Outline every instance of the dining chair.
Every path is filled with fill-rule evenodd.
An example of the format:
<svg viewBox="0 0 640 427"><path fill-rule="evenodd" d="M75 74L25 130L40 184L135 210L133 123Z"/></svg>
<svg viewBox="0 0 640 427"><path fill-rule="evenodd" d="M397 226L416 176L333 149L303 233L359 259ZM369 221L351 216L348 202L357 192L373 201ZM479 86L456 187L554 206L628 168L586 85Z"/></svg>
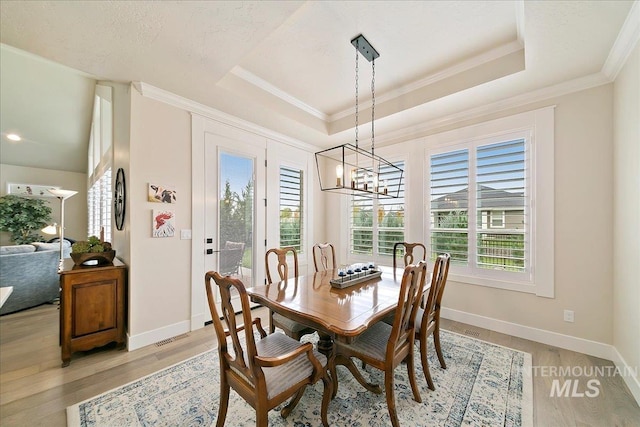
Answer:
<svg viewBox="0 0 640 427"><path fill-rule="evenodd" d="M331 397L332 383L327 370L327 357L314 350L311 343L303 344L279 332L267 335L261 324L261 318L252 319L247 292L242 282L229 276L223 277L217 272L207 272L205 276L205 285L208 302L218 343L218 352L220 364L220 396L216 427L224 427L229 401L231 387L256 410L256 427L268 427L268 412L291 397L289 402L281 411L281 417L286 418L299 402L307 385L322 380L324 384L324 389L321 413L322 424L328 427L327 408ZM236 294L240 297L242 325L238 325L231 300ZM212 279L217 286L221 299L219 313L213 296ZM259 333L260 339L256 341L255 332Z"/></svg>
<svg viewBox="0 0 640 427"><path fill-rule="evenodd" d="M425 245L421 243L396 242L393 247L393 267L394 279L398 268L398 259L400 255L402 255L403 265L400 267L403 268L414 263L414 249L419 248L416 251L416 255L421 255L421 261L426 261L426 254L427 254ZM390 325L393 324L394 318L394 314L391 314L382 320L382 321ZM398 251L402 247L404 251Z"/></svg>
<svg viewBox="0 0 640 427"><path fill-rule="evenodd" d="M402 255L403 261L402 267L406 267L407 265L414 264L414 260L416 257L413 250L417 248L416 255L421 255L420 260L425 261L427 252L424 244L420 243L396 242L393 247L393 265L394 271L398 266L398 259L399 255ZM404 249L400 253L398 249L402 247Z"/></svg>
<svg viewBox="0 0 640 427"><path fill-rule="evenodd" d="M312 248L315 271L319 272L321 267L323 271L337 268L334 246L330 243L316 243Z"/></svg>
<svg viewBox="0 0 640 427"><path fill-rule="evenodd" d="M377 322L368 328L352 342L336 340L334 344L334 356L329 364L332 378L336 378L336 365L341 364L347 366L356 380L368 390L378 393L382 391L366 381L359 370L351 362L352 357L359 359L364 363L384 372L384 380L387 405L393 427L399 427L394 394L394 369L405 360L414 399L421 404L421 399L415 378L414 365L415 320L426 277L426 262L422 261L415 265L408 265L404 270L393 325L382 322ZM333 398L337 393L338 383L334 380L333 389Z"/></svg>
<svg viewBox="0 0 640 427"><path fill-rule="evenodd" d="M273 248L268 250L265 255L265 263L267 284L272 284L273 282L271 274L270 259L276 258L277 263L275 268L279 277L278 281L285 281L289 279L289 275L290 267L287 261L287 256L290 255L293 263L293 277L298 278L299 272L297 252L294 247L283 247L281 248ZM314 333L314 329L270 310L269 314L270 320L270 333L274 332L276 327L280 328L289 336L299 341L303 335Z"/></svg>
<svg viewBox="0 0 640 427"><path fill-rule="evenodd" d="M435 387L430 374L427 355L427 338L432 333L434 344L439 361L442 368L446 370L446 366L441 347L439 334L440 328L440 315L441 303L447 279L450 262L450 253L439 254L436 259L434 265L431 278L431 284L427 298L425 303L423 299L418 308L416 318L416 325L415 334L420 343L421 360L424 374L430 389L435 391Z"/></svg>
<svg viewBox="0 0 640 427"><path fill-rule="evenodd" d="M245 243L241 242L236 242L226 241L224 247L220 252L219 272L223 275L231 275L238 274L243 278L242 266L242 260L244 255Z"/></svg>

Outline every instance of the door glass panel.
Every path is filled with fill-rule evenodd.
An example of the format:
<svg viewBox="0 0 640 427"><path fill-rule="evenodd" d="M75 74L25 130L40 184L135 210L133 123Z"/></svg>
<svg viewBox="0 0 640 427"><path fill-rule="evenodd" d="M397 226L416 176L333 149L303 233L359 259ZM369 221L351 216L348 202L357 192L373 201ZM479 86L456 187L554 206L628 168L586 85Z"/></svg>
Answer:
<svg viewBox="0 0 640 427"><path fill-rule="evenodd" d="M223 275L229 275L242 281L246 287L252 287L253 265L253 257L252 257L254 225L254 158L221 152L219 162L220 177L219 182L219 240L219 260L218 271Z"/></svg>

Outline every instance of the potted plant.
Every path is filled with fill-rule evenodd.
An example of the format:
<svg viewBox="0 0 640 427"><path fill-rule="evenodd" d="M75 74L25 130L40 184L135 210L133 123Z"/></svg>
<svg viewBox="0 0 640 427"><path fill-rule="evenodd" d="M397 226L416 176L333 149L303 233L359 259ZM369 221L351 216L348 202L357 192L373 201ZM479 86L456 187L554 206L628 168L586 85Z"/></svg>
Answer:
<svg viewBox="0 0 640 427"><path fill-rule="evenodd" d="M38 234L38 231L51 222L51 210L46 201L38 198L29 198L12 195L0 196L0 231L5 231L11 233L11 238L15 244L25 244L44 240L42 236Z"/></svg>
<svg viewBox="0 0 640 427"><path fill-rule="evenodd" d="M97 236L90 236L87 241L78 241L72 244L71 257L76 265L82 265L111 264L115 255L115 250L113 250L110 243L101 241ZM87 263L87 261L93 261L93 263Z"/></svg>

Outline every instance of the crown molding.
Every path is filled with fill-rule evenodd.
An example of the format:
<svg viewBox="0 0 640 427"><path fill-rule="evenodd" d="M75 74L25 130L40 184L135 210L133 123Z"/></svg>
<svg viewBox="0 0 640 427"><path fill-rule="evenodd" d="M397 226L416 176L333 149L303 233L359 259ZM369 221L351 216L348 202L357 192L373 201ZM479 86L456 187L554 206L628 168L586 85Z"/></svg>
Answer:
<svg viewBox="0 0 640 427"><path fill-rule="evenodd" d="M275 96L301 110L311 115L324 121L328 120L329 116L321 111L314 108L284 91L243 68L238 65L231 70L231 73L251 84Z"/></svg>
<svg viewBox="0 0 640 427"><path fill-rule="evenodd" d="M404 96L420 89L424 87L432 85L442 80L449 78L487 63L501 58L523 49L523 44L517 40L485 52L474 57L458 63L439 72L430 75L424 78L403 86L397 90L391 91L381 95L376 95L376 103L381 104L390 100ZM354 107L333 114L329 116L329 122L334 122L356 113Z"/></svg>
<svg viewBox="0 0 640 427"><path fill-rule="evenodd" d="M285 135L213 108L143 82L132 82L132 86L144 97L162 102L178 108L219 122L273 140L310 152L318 151L319 147L313 145Z"/></svg>
<svg viewBox="0 0 640 427"><path fill-rule="evenodd" d="M631 53L640 39L640 1L635 0L628 15L608 56L602 68L602 73L609 78L610 81L614 81L625 64L628 57Z"/></svg>
<svg viewBox="0 0 640 427"><path fill-rule="evenodd" d="M388 132L380 136L376 135L376 143L382 146L397 142L406 141L429 135L433 129L446 126L454 125L461 122L475 119L484 116L489 112L493 113L505 111L537 102L543 101L610 83L612 82L601 72L590 75L509 98L480 106L445 116L433 119L416 126L411 126L395 131Z"/></svg>

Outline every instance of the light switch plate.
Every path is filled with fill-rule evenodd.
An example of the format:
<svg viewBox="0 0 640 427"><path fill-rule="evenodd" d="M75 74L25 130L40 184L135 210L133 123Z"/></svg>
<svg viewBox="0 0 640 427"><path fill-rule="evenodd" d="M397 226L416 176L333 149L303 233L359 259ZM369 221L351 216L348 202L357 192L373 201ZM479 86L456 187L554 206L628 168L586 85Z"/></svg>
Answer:
<svg viewBox="0 0 640 427"><path fill-rule="evenodd" d="M180 239L183 240L189 240L192 238L192 234L190 229L184 229L180 231Z"/></svg>

